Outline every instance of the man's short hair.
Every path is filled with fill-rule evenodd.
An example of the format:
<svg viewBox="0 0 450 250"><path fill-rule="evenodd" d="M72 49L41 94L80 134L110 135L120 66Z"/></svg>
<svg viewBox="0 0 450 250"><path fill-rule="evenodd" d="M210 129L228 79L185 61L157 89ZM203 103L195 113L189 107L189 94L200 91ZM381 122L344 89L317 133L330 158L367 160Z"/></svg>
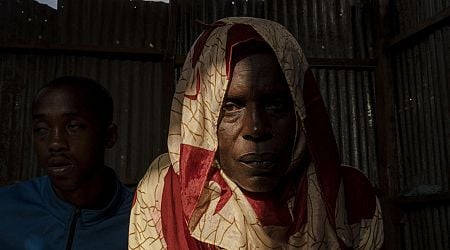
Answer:
<svg viewBox="0 0 450 250"><path fill-rule="evenodd" d="M114 109L113 100L108 90L96 81L92 79L86 77L72 76L63 76L53 80L49 82L39 89L38 93L45 89L49 88L51 89L63 86L69 86L74 87L82 91L83 95L83 100L87 101L89 106L98 116L101 122L101 126L105 128L111 124L113 119L113 113ZM38 96L37 94L32 104L34 104Z"/></svg>

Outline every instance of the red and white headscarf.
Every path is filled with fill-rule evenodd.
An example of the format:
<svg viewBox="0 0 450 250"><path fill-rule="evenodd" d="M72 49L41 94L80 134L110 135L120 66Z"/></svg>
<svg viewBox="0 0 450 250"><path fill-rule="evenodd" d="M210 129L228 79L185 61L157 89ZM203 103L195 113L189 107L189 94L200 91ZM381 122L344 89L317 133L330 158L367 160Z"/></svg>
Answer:
<svg viewBox="0 0 450 250"><path fill-rule="evenodd" d="M280 24L268 20L244 17L224 18L206 28L192 47L187 57L173 98L168 139L168 153L159 157L152 163L137 189L130 220L129 249L212 249L216 248L233 249L379 249L383 242L383 228L379 203L368 180L356 169L340 165L338 151L324 104L318 88L302 50L294 37ZM291 161L292 168L298 166L306 149L311 160L304 171L300 171L294 190L281 204L262 203L252 199L224 174L215 158L218 145L217 128L222 102L229 84L233 66L231 58L234 46L252 40L267 43L275 54L291 91L297 122L296 138Z"/></svg>

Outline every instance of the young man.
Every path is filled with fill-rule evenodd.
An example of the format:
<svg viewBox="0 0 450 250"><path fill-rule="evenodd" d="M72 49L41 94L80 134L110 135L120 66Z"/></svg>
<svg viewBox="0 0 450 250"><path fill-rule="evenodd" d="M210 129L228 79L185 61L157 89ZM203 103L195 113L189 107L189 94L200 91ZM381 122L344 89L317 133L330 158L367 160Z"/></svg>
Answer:
<svg viewBox="0 0 450 250"><path fill-rule="evenodd" d="M121 183L112 169L104 165L104 149L113 147L117 138L117 127L112 123L113 111L113 101L107 90L92 79L68 76L56 79L40 89L32 104L33 140L39 164L46 169L48 175L0 189L0 248L7 249L127 249L129 215L133 193Z"/></svg>

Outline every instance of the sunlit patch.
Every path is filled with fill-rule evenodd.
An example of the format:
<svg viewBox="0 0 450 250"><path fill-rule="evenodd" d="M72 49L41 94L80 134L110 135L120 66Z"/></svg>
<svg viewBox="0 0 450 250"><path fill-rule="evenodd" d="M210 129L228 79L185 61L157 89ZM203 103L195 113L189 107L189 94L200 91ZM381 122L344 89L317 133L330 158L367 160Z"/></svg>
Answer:
<svg viewBox="0 0 450 250"><path fill-rule="evenodd" d="M44 4L56 10L57 10L58 2L58 0L34 0L42 4Z"/></svg>

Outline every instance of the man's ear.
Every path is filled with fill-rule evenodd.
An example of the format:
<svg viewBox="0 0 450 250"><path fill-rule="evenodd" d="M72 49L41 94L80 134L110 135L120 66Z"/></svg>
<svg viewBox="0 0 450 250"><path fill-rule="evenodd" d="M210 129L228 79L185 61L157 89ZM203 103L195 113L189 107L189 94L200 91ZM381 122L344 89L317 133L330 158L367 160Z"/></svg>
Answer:
<svg viewBox="0 0 450 250"><path fill-rule="evenodd" d="M115 144L118 138L117 128L116 124L112 123L106 128L105 141L105 148L112 148Z"/></svg>

